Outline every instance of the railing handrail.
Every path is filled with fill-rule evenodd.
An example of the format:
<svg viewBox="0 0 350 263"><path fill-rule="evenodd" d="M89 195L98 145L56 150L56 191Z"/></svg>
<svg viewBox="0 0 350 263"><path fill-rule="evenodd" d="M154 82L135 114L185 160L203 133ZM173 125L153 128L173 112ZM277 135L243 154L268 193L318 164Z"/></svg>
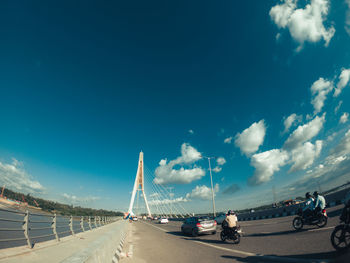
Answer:
<svg viewBox="0 0 350 263"><path fill-rule="evenodd" d="M0 231L23 232L24 236L17 238L12 238L0 239L0 243L4 242L19 241L26 241L29 248L33 248L34 244L32 241L34 239L39 239L54 236L58 243L60 240L60 235L68 233L71 235L75 235L75 233L81 232L90 231L94 229L116 221L122 217L114 216L99 216L95 215L85 216L78 216L74 215L66 216L57 215L43 214L32 213L27 210L26 212L13 211L11 210L0 208L1 211L4 211L9 213L20 214L23 216L22 219L0 218L0 221L4 221L21 223L21 228L0 228ZM45 230L49 230L50 229L52 230L42 235L34 236L35 231ZM46 217L47 221L41 220L36 220L33 217L37 216ZM44 227L33 227L36 223L48 225ZM57 228L67 228L67 231L59 232L58 233ZM62 221L59 219L67 219Z"/></svg>

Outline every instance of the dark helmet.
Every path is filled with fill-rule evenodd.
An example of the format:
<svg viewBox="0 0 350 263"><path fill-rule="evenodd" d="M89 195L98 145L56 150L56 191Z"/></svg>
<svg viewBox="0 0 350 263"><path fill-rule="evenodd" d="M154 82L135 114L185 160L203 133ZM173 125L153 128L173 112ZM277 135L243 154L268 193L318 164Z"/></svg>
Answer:
<svg viewBox="0 0 350 263"><path fill-rule="evenodd" d="M318 196L318 192L316 190L313 194L315 197Z"/></svg>
<svg viewBox="0 0 350 263"><path fill-rule="evenodd" d="M234 215L236 213L234 211L230 210L229 210L227 214L230 215Z"/></svg>
<svg viewBox="0 0 350 263"><path fill-rule="evenodd" d="M309 193L308 191L305 195L305 196L307 199L311 197L310 191Z"/></svg>

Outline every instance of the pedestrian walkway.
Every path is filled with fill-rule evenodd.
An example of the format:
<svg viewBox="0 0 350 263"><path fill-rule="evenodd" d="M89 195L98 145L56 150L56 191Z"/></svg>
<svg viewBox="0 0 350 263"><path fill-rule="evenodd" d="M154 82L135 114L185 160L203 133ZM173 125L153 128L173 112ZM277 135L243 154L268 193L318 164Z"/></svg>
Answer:
<svg viewBox="0 0 350 263"><path fill-rule="evenodd" d="M27 247L19 247L0 250L0 262L13 263L21 262L32 263L48 262L52 263L59 262L64 262L68 263L73 262L106 262L105 260L111 263L115 250L119 244L119 240L127 225L127 221L121 220L96 229L63 238L58 243L54 240L36 244L34 248L30 249Z"/></svg>

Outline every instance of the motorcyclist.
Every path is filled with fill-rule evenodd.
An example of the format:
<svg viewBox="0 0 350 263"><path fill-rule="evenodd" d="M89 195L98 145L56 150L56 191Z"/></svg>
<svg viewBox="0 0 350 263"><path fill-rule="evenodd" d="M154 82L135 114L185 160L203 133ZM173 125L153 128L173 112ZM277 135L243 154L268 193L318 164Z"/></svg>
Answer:
<svg viewBox="0 0 350 263"><path fill-rule="evenodd" d="M310 218L308 217L312 216L313 211L315 207L314 206L314 200L310 193L308 191L305 195L306 199L304 208L302 210L305 217L306 218Z"/></svg>
<svg viewBox="0 0 350 263"><path fill-rule="evenodd" d="M234 211L230 210L229 210L223 223L223 227L226 227L230 229L235 230L237 226L237 217Z"/></svg>
<svg viewBox="0 0 350 263"><path fill-rule="evenodd" d="M341 214L340 219L342 221L346 224L350 224L350 190L345 197L344 203L345 205L343 209Z"/></svg>
<svg viewBox="0 0 350 263"><path fill-rule="evenodd" d="M316 190L313 194L315 198L315 202L314 200L315 206L314 204L315 209L314 212L315 210L315 215L319 215L321 211L325 208L326 204L325 198L323 196L319 195L319 194Z"/></svg>

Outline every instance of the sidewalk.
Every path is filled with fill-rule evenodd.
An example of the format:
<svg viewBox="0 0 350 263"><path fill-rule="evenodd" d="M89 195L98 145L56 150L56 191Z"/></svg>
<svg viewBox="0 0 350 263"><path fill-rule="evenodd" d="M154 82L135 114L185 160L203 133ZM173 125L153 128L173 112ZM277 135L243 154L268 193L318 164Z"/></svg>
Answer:
<svg viewBox="0 0 350 263"><path fill-rule="evenodd" d="M118 221L93 230L77 234L74 236L63 237L59 243L54 240L36 244L34 248L30 249L27 247L19 247L0 250L0 262L12 263L23 262L33 263L48 262L52 263L59 262L84 262L93 256L95 262L104 262L104 260L100 260L100 255L102 252L104 258L109 258L108 262L111 262L116 248L127 223L125 220ZM110 251L105 248L107 247L111 247L115 248ZM98 261L96 261L96 253L99 252Z"/></svg>

